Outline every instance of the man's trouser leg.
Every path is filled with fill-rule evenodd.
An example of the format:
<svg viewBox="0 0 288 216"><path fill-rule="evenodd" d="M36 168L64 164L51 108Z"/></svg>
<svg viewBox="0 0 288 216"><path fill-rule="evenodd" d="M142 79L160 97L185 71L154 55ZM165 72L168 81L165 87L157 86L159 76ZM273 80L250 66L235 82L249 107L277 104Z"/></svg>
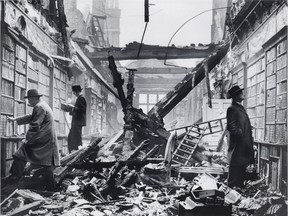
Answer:
<svg viewBox="0 0 288 216"><path fill-rule="evenodd" d="M228 174L228 185L230 188L237 187L243 188L244 187L245 175L246 165L236 166L232 165L232 167L230 164Z"/></svg>
<svg viewBox="0 0 288 216"><path fill-rule="evenodd" d="M19 178L23 176L24 170L27 162L16 157L15 156L10 170L11 175Z"/></svg>
<svg viewBox="0 0 288 216"><path fill-rule="evenodd" d="M69 153L74 150L78 150L78 146L82 145L82 126L76 125L72 125L68 136L68 147Z"/></svg>
<svg viewBox="0 0 288 216"><path fill-rule="evenodd" d="M48 190L54 190L55 188L55 180L53 170L54 172L54 167L52 166L45 166L44 169L45 176L46 188Z"/></svg>

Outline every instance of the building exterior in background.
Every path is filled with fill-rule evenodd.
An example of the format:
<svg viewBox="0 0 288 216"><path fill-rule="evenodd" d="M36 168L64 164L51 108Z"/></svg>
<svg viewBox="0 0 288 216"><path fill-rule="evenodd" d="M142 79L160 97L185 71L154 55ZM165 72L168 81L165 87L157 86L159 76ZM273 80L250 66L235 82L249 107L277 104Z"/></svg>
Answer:
<svg viewBox="0 0 288 216"><path fill-rule="evenodd" d="M213 72L222 78L222 87L227 80L230 85L226 85L224 90L226 91L228 87L236 84L245 89L246 100L244 101L244 105L250 118L251 123L254 127L253 132L254 140L258 145L258 170L260 174L265 180L267 185L272 189L280 191L287 194L287 112L287 72L287 19L287 1L270 1L264 0L257 1L235 0L229 12L230 16L226 18L226 25L230 34L231 48L226 56ZM222 20L215 11L213 18L215 23ZM218 38L218 32L216 29L214 32L214 38Z"/></svg>

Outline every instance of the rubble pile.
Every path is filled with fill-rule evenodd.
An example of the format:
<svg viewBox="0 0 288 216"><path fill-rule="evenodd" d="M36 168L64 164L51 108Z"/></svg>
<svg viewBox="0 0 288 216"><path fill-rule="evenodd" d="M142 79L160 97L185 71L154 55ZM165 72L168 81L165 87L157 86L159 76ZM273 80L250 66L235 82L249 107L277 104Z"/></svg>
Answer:
<svg viewBox="0 0 288 216"><path fill-rule="evenodd" d="M162 186L150 186L141 182L138 177L125 186L119 186L115 187L108 194L103 186L103 182L107 179L103 173L98 173L98 177L102 174L102 178L96 178L94 174L85 172L85 175L75 177L74 179L66 178L62 181L58 192L52 193L38 191L38 193L25 189L17 189L6 199L1 204L1 214L6 215L64 215L68 216L79 215L95 216L102 215L164 215L192 215L190 214L205 215L210 214L223 216L227 215L231 216L264 215L286 215L287 211L287 202L283 196L274 192L266 190L261 181L250 182L245 189L232 189L227 187L223 182L209 174L202 174L189 181L182 179L177 183L177 178L171 176L170 183ZM255 192L254 196L248 197L248 196Z"/></svg>
<svg viewBox="0 0 288 216"><path fill-rule="evenodd" d="M236 216L259 215L287 215L287 202L284 196L269 189L265 183L265 179L258 179L254 181L247 181L245 189L230 188L224 183L228 173L225 171L226 159L221 153L211 152L210 162L197 164L200 167L187 167L187 173L180 173L185 171L185 167L172 166L165 158L153 154L151 159L143 149L148 145L149 141L145 140L138 147L121 149L122 155L118 154L111 156L115 146L119 147L120 143L113 143L109 148L107 143L103 144L100 139L96 139L86 148L61 159L62 165L56 173L58 180L58 186L56 191L52 192L37 190L30 184L30 189L16 189L1 202L1 214L6 215L64 215L68 216L79 215L95 216L120 215L189 215L193 214L200 215L231 215ZM183 174L193 174L188 178ZM105 145L105 152L100 148Z"/></svg>

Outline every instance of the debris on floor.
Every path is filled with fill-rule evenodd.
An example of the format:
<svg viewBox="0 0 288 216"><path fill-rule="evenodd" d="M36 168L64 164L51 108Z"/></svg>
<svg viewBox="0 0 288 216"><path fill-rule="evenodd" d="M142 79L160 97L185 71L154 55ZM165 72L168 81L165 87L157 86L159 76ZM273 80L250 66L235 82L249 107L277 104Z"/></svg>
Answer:
<svg viewBox="0 0 288 216"><path fill-rule="evenodd" d="M224 183L227 176L226 159L219 153L211 153L210 162L205 163L201 162L195 167L172 166L167 159L172 157L165 154L152 154L148 151L153 157L147 157L147 153L141 150L150 142L146 139L138 147L122 149L125 153L116 157L105 157L101 150L102 141L97 139L89 146L63 158L61 162L62 166L55 172L58 182L58 187L56 192L41 191L32 187L28 189L16 189L1 202L1 215L56 215L75 216L85 215L89 216L130 215L159 215L163 216L176 215L207 215L211 214L225 216L270 215L283 216L287 214L287 198L281 194L269 189L265 183L265 179L259 179L247 181L244 189L236 188L230 188ZM104 153L114 152L113 146Z"/></svg>

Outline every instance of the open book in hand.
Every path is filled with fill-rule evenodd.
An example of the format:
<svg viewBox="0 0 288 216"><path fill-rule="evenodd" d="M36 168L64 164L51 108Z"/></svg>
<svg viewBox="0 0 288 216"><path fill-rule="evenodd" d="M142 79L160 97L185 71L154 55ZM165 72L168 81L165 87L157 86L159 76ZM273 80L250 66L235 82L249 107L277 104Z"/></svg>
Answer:
<svg viewBox="0 0 288 216"><path fill-rule="evenodd" d="M67 112L71 112L73 108L73 105L69 104L65 104L61 103L61 108L62 110Z"/></svg>

